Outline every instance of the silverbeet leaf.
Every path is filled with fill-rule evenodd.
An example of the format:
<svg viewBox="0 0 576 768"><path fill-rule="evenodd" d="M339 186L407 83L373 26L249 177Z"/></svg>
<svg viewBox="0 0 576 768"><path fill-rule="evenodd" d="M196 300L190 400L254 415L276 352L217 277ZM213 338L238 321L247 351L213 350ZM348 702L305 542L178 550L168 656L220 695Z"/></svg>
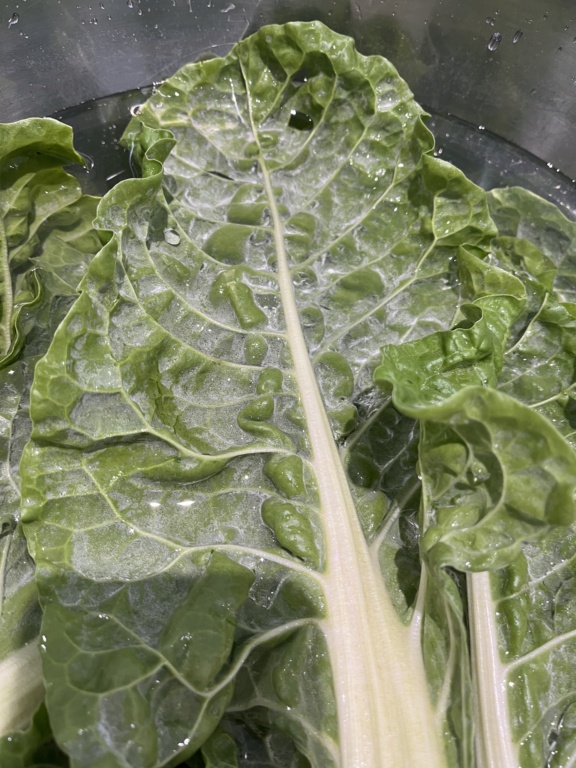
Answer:
<svg viewBox="0 0 576 768"><path fill-rule="evenodd" d="M31 726L23 734L7 737L12 731L27 727L43 696L43 684L38 647L41 617L34 577L34 565L28 553L20 522L20 457L31 430L28 403L34 367L38 359L47 349L55 329L77 295L77 287L90 258L103 244L91 225L96 212L96 199L83 195L77 180L61 168L66 163L83 161L73 148L71 129L52 120L32 119L0 126L0 250L2 265L0 300L2 339L0 343L0 550L0 672L3 696L0 719L0 748L0 763L6 766L29 765L32 743L50 734L46 727ZM17 762L18 750L22 750L21 763Z"/></svg>
<svg viewBox="0 0 576 768"><path fill-rule="evenodd" d="M405 83L385 59L358 55L352 41L315 22L268 27L236 45L227 57L186 66L159 88L124 135L141 165L143 178L120 182L100 203L96 225L109 239L88 268L81 295L57 330L48 354L37 366L30 404L34 429L22 461L24 523L42 601L46 703L55 737L75 768L148 768L179 765L371 768L471 768L475 763L474 701L465 608L467 564L451 557L463 524L444 535L443 508L430 513L430 488L441 495L454 480L441 456L433 480L419 478L418 447L438 445L460 473L467 449L480 461L491 452L466 430L469 419L484 420L483 403L495 424L513 394L492 394L529 300L539 293L511 268L493 263L490 249L497 233L485 193L432 153L433 140ZM575 460L566 438L556 434L516 466L519 443L503 435L497 451L520 472L494 521L485 496L465 500L479 527L466 544L479 567L510 568L521 551L521 539L568 521L571 509L555 510L575 486ZM548 483L530 510L514 494L541 458ZM510 518L516 526L511 544L481 564L480 538L493 539ZM417 426L422 409L448 407L454 408L447 424ZM525 431L540 440L550 422L535 412ZM389 344L389 369L381 374L381 345ZM411 360L392 359L397 344ZM412 405L411 397L421 389L424 401Z"/></svg>
<svg viewBox="0 0 576 768"><path fill-rule="evenodd" d="M402 346L386 347L375 378L393 384L395 405L421 422L419 461L424 490L421 514L426 531L422 539L425 559L469 572L467 579L474 689L477 700L477 756L481 764L531 768L568 766L575 758L573 711L576 704L576 623L568 606L573 598L574 568L574 481L576 470L573 417L575 331L573 302L576 226L552 205L521 189L493 190L487 198L499 231L488 258L482 262L482 280L463 279L474 302L459 307L464 319L453 328Z"/></svg>
<svg viewBox="0 0 576 768"><path fill-rule="evenodd" d="M9 737L3 739L0 748L0 756L2 760L2 765L8 768L69 768L69 761L66 755L55 745L52 734L47 712L42 703L27 727L15 732Z"/></svg>

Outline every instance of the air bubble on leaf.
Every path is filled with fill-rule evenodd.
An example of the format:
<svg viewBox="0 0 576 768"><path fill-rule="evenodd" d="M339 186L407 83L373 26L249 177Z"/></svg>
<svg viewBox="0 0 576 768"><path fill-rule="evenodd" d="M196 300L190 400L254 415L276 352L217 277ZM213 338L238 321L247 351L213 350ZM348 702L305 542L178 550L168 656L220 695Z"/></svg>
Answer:
<svg viewBox="0 0 576 768"><path fill-rule="evenodd" d="M489 51L496 51L502 41L502 33L495 32L491 36L487 46Z"/></svg>
<svg viewBox="0 0 576 768"><path fill-rule="evenodd" d="M8 27L11 27L19 23L19 14L15 12L14 12L11 17L8 21Z"/></svg>
<svg viewBox="0 0 576 768"><path fill-rule="evenodd" d="M93 169L95 164L94 159L90 156L83 152L80 152L81 156L84 158L85 162L85 168L87 173L90 173Z"/></svg>
<svg viewBox="0 0 576 768"><path fill-rule="evenodd" d="M515 33L512 40L513 44L515 44L521 39L523 35L523 31L519 28Z"/></svg>
<svg viewBox="0 0 576 768"><path fill-rule="evenodd" d="M130 107L130 114L134 117L136 117L140 115L143 105L144 104L137 104Z"/></svg>
<svg viewBox="0 0 576 768"><path fill-rule="evenodd" d="M132 9L134 6L133 0L127 0L127 4L128 8Z"/></svg>
<svg viewBox="0 0 576 768"><path fill-rule="evenodd" d="M495 24L495 18L491 16L489 16L485 19L485 23L491 26L494 26Z"/></svg>
<svg viewBox="0 0 576 768"><path fill-rule="evenodd" d="M166 242L170 245L176 246L181 242L181 238L177 231L171 228L164 229L164 238Z"/></svg>
<svg viewBox="0 0 576 768"><path fill-rule="evenodd" d="M234 3L229 3L224 7L219 10L223 13L227 13L235 9L236 7Z"/></svg>

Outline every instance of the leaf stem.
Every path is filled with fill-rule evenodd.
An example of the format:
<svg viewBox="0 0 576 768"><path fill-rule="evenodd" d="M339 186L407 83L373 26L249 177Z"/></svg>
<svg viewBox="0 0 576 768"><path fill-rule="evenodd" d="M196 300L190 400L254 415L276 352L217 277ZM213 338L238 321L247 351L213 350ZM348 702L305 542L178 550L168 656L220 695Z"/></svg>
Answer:
<svg viewBox="0 0 576 768"><path fill-rule="evenodd" d="M478 717L478 726L476 740L477 768L520 768L518 749L512 735L508 699L506 667L501 661L499 655L499 645L495 615L490 585L490 574L487 572L467 574L467 582L470 622L472 671Z"/></svg>
<svg viewBox="0 0 576 768"><path fill-rule="evenodd" d="M9 532L0 541L0 545L2 548L2 553L0 559L0 620L3 612L5 593L5 587L6 569L13 535L13 531Z"/></svg>
<svg viewBox="0 0 576 768"><path fill-rule="evenodd" d="M40 655L38 645L38 637L21 648L11 653L0 661L1 694L0 699L0 737L7 735L17 730L25 728L31 720L44 695L44 688Z"/></svg>
<svg viewBox="0 0 576 768"><path fill-rule="evenodd" d="M10 349L11 343L11 319L13 308L13 291L9 260L7 237L4 225L0 221L0 259L2 267L2 278L4 286L2 306L2 314L0 318L0 323L2 330L4 349L0 351L0 357L6 355Z"/></svg>
<svg viewBox="0 0 576 768"><path fill-rule="evenodd" d="M295 299L293 283L284 242L282 222L274 194L270 174L261 154L261 173L274 225L274 237L278 260L278 281L286 322L288 343L294 363L295 375L308 428L313 465L324 524L327 566L322 578L326 603L326 615L319 624L325 635L331 662L337 708L341 767L349 768L444 768L446 764L441 732L437 729L420 646L415 655L409 641L409 629L402 624L386 591L380 571L375 567L357 515L341 456L335 442L303 333ZM413 722L419 725L419 737L414 739ZM253 128L256 141L259 133Z"/></svg>

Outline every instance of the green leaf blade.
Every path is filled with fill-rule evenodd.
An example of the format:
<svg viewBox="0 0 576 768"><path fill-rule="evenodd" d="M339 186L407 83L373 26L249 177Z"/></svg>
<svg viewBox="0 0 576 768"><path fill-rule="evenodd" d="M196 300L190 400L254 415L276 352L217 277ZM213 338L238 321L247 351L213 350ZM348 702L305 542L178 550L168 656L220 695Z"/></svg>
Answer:
<svg viewBox="0 0 576 768"><path fill-rule="evenodd" d="M0 665L4 700L0 709L0 762L9 766L28 765L33 755L38 764L68 764L53 745L45 713L39 713L42 724L30 721L45 696L39 649L41 611L34 579L34 564L28 552L20 519L20 459L31 429L28 404L35 363L46 350L55 329L76 296L78 283L92 255L102 243L92 227L97 200L82 195L78 182L60 167L65 163L84 162L72 147L72 134L69 128L53 120L33 119L0 126L0 247L2 266L0 285L0 324L3 340L0 344L0 487L2 529L0 533ZM57 275L60 264L63 277Z"/></svg>
<svg viewBox="0 0 576 768"><path fill-rule="evenodd" d="M54 731L75 765L123 766L129 760L157 766L188 759L222 722L263 745L253 753L282 765L347 766L408 765L471 766L470 737L464 735L469 681L458 665L466 657L458 589L446 602L420 568L414 517L413 427L371 383L382 336L395 343L449 327L462 289L454 267L460 247L484 247L494 232L483 193L452 168L428 155L433 141L408 90L387 61L357 55L351 42L314 23L274 27L240 43L227 58L185 67L159 90L126 134L142 164L143 178L121 182L99 206L98 228L113 233L82 281L83 294L58 330L48 356L38 365L33 399L34 435L25 457L27 532L45 605L46 671L51 683L48 708L60 711ZM82 648L99 613L126 629L133 640L134 675L122 679L122 693L112 689L105 666L115 664L118 640L101 639L99 689L80 677L73 699L66 678L74 662L58 657L59 624L66 627L68 648ZM189 629L178 607L198 590L205 596L198 627L221 627L202 669L203 638ZM128 714L116 717L117 730L107 742L97 730L112 712L131 712L141 696L158 738L156 752L145 729L132 735ZM241 575L213 592L202 589L212 562L226 562ZM134 611L134 595L158 585L163 597L145 612ZM396 420L409 448L393 441L382 454ZM381 574L386 558L400 564L402 573ZM419 740L410 739L409 721L425 723ZM152 658L163 668L157 695ZM194 635L194 649L184 654L185 635ZM87 733L81 733L82 702L86 702ZM301 670L301 687L291 679L291 667Z"/></svg>

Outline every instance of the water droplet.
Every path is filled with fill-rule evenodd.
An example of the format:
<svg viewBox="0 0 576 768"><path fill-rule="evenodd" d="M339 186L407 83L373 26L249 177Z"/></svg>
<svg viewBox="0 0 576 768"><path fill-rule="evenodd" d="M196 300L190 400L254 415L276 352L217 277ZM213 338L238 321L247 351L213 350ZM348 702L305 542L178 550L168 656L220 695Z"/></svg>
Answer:
<svg viewBox="0 0 576 768"><path fill-rule="evenodd" d="M226 6L221 9L220 9L222 13L227 13L235 9L235 7L236 7L234 3L228 3Z"/></svg>
<svg viewBox="0 0 576 768"><path fill-rule="evenodd" d="M523 35L523 31L519 28L515 33L513 37L512 42L515 44L521 39Z"/></svg>
<svg viewBox="0 0 576 768"><path fill-rule="evenodd" d="M19 23L19 14L15 12L14 12L11 17L8 21L8 27L11 27Z"/></svg>
<svg viewBox="0 0 576 768"><path fill-rule="evenodd" d="M181 238L177 231L171 228L164 229L164 238L167 243L175 246L179 244L181 240Z"/></svg>
<svg viewBox="0 0 576 768"><path fill-rule="evenodd" d="M480 131L484 131L485 129L485 125L481 124L478 127L478 128Z"/></svg>
<svg viewBox="0 0 576 768"><path fill-rule="evenodd" d="M139 115L141 111L143 104L135 104L137 105L133 105L130 109L130 114L135 117Z"/></svg>
<svg viewBox="0 0 576 768"><path fill-rule="evenodd" d="M495 18L491 16L489 16L485 19L485 23L491 26L494 26L495 24Z"/></svg>
<svg viewBox="0 0 576 768"><path fill-rule="evenodd" d="M501 43L502 39L502 33L495 32L491 36L487 46L489 51L496 51Z"/></svg>
<svg viewBox="0 0 576 768"><path fill-rule="evenodd" d="M132 9L134 6L133 0L127 0L127 4L128 8Z"/></svg>
<svg viewBox="0 0 576 768"><path fill-rule="evenodd" d="M141 16L143 15L143 11L140 7L137 12L138 15Z"/></svg>

